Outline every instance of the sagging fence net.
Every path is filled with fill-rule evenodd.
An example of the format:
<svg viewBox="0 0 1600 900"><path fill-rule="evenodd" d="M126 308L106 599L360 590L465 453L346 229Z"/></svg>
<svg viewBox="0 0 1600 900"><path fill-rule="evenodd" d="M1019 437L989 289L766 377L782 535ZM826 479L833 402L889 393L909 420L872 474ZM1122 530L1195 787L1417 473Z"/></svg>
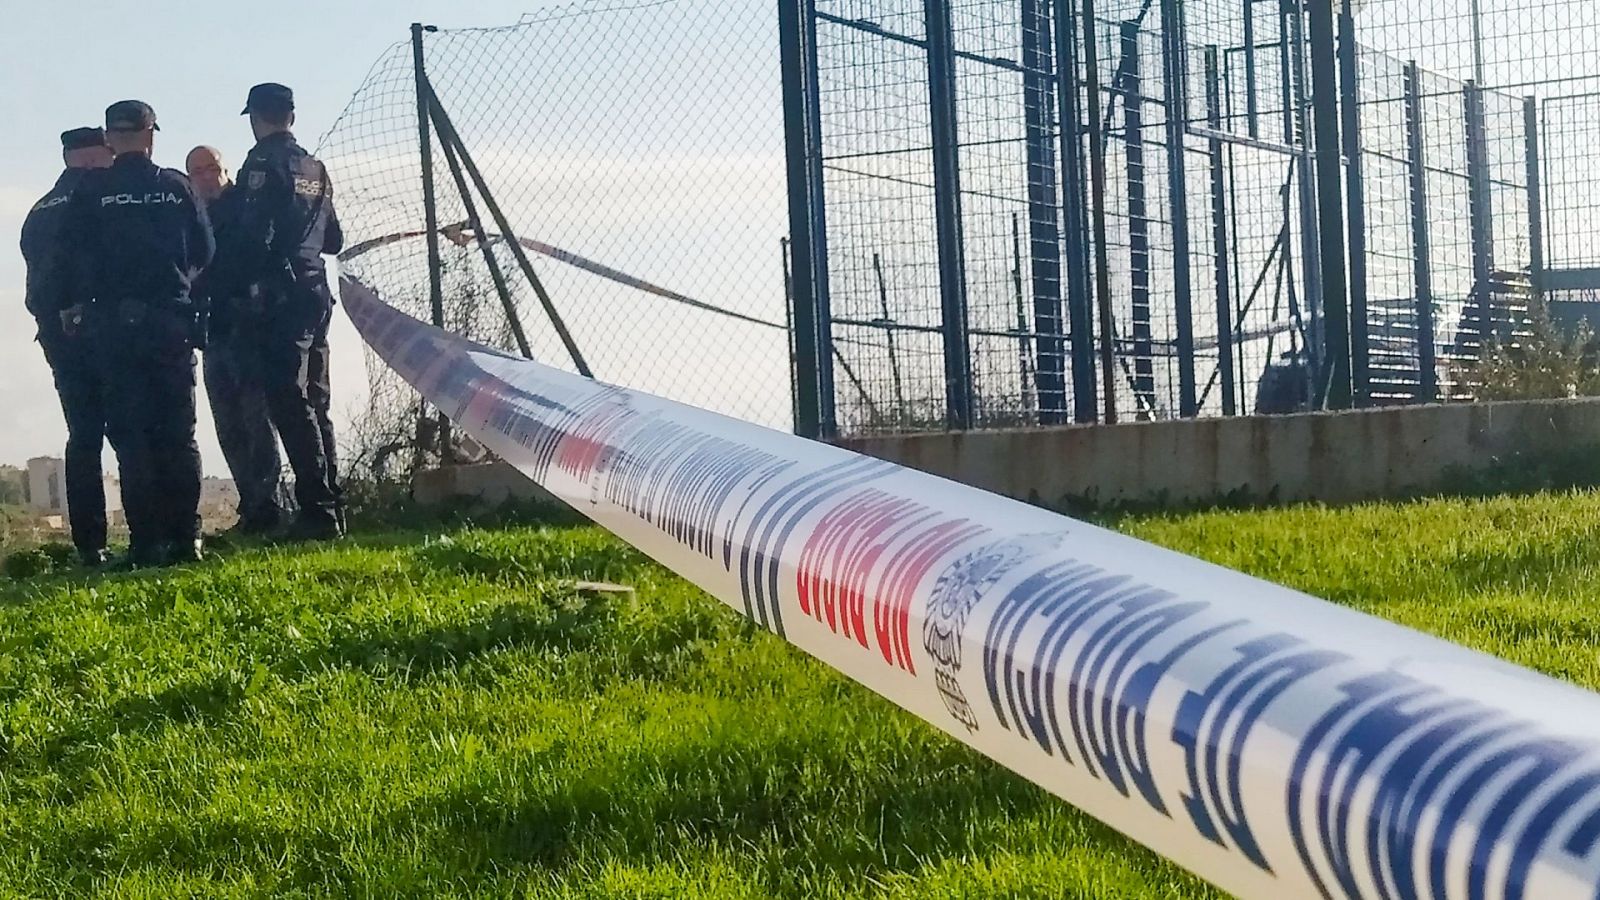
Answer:
<svg viewBox="0 0 1600 900"><path fill-rule="evenodd" d="M424 172L430 169L437 206L442 324L452 331L512 352L520 352L512 319L520 323L533 357L574 370L577 365L555 322L559 321L594 376L783 429L792 425L783 246L787 221L776 26L767 3L681 1L669 3L586 3L535 13L508 27L421 32L421 57L426 79L460 142L457 150L429 118L430 165L424 166L419 126L417 48L402 40L382 56L319 147L335 181L350 242L340 266L399 308L426 321L432 318ZM369 365L373 404L354 442L368 467L387 472L428 463L438 453L433 421L413 392L380 365ZM548 314L518 256L531 266L557 316ZM489 191L477 191L473 167ZM494 206L511 229L499 228Z"/></svg>

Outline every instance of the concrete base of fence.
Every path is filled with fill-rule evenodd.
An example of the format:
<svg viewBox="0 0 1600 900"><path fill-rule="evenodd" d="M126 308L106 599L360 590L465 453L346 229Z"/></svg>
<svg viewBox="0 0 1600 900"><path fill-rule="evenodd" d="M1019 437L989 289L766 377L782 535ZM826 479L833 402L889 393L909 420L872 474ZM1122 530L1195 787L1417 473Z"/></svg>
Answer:
<svg viewBox="0 0 1600 900"><path fill-rule="evenodd" d="M840 442L850 449L1018 499L1058 507L1075 504L1209 503L1232 498L1260 502L1326 501L1345 502L1408 495L1440 488L1452 476L1600 444L1600 399L1439 405L1350 412L958 433L937 433L852 439Z"/></svg>
<svg viewBox="0 0 1600 900"><path fill-rule="evenodd" d="M412 496L419 503L428 507L462 502L473 507L492 508L510 501L544 503L562 505L554 496L519 472L516 468L503 461L482 464L450 466L418 472L412 479Z"/></svg>

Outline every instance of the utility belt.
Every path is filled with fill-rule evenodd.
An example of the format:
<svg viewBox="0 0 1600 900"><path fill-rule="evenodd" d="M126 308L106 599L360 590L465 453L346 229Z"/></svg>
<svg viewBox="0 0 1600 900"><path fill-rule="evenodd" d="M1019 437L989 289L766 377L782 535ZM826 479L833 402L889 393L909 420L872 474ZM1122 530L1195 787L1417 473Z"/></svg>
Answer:
<svg viewBox="0 0 1600 900"><path fill-rule="evenodd" d="M196 315L202 306L193 297L186 297L181 299L153 301L135 298L107 298L95 300L92 307L102 315L122 324L140 324L152 316L162 313L179 316Z"/></svg>
<svg viewBox="0 0 1600 900"><path fill-rule="evenodd" d="M163 301L153 301L131 298L95 300L93 308L102 317L121 327L136 328L143 326L154 317L169 316L181 323L186 330L189 343L194 349L204 349L207 343L209 304L191 297Z"/></svg>
<svg viewBox="0 0 1600 900"><path fill-rule="evenodd" d="M286 262L281 269L268 278L248 285L242 297L237 300L238 310L247 315L262 316L282 314L286 309L299 309L322 304L325 291L318 286L325 284L325 275L322 271L298 273Z"/></svg>

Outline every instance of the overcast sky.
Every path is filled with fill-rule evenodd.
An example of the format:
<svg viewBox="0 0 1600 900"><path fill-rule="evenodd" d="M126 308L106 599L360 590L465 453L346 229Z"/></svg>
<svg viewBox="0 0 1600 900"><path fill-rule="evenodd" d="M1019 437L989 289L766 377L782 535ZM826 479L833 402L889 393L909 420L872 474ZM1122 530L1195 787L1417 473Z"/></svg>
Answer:
<svg viewBox="0 0 1600 900"><path fill-rule="evenodd" d="M511 24L524 12L552 5L540 0L341 0L337 3L283 0L270 6L148 0L137 3L110 0L92 5L27 2L6 3L8 42L0 61L0 120L8 123L0 138L0 230L7 242L0 258L0 464L21 464L33 456L60 454L66 434L46 365L33 339L33 324L23 307L24 268L15 244L27 209L53 184L61 168L58 133L69 127L99 123L106 105L118 99L139 98L155 106L162 126L156 149L157 162L179 168L189 147L202 143L217 145L235 168L251 144L247 122L238 115L248 87L261 81L280 81L296 89L301 142L313 147L386 47L408 39L408 23L419 20L445 27ZM334 337L336 405L341 413L358 399L365 380L358 340L342 315L337 317ZM209 474L225 474L207 414L202 416L202 446Z"/></svg>

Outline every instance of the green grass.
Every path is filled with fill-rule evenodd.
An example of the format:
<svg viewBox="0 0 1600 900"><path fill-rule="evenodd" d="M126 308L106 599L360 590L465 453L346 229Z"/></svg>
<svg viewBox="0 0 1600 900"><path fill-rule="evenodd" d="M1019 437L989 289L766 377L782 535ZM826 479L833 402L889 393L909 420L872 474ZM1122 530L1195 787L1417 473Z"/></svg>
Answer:
<svg viewBox="0 0 1600 900"><path fill-rule="evenodd" d="M249 550L188 571L75 582L58 578L0 586L0 896L173 896L884 897L1216 897L1207 887L767 635L594 528L529 527L369 536L334 550ZM1118 524L1131 533L1348 603L1582 683L1600 686L1600 612L1592 602L1600 561L1600 495L1576 493L1525 498L1131 518ZM581 596L573 578L634 584L636 595Z"/></svg>

